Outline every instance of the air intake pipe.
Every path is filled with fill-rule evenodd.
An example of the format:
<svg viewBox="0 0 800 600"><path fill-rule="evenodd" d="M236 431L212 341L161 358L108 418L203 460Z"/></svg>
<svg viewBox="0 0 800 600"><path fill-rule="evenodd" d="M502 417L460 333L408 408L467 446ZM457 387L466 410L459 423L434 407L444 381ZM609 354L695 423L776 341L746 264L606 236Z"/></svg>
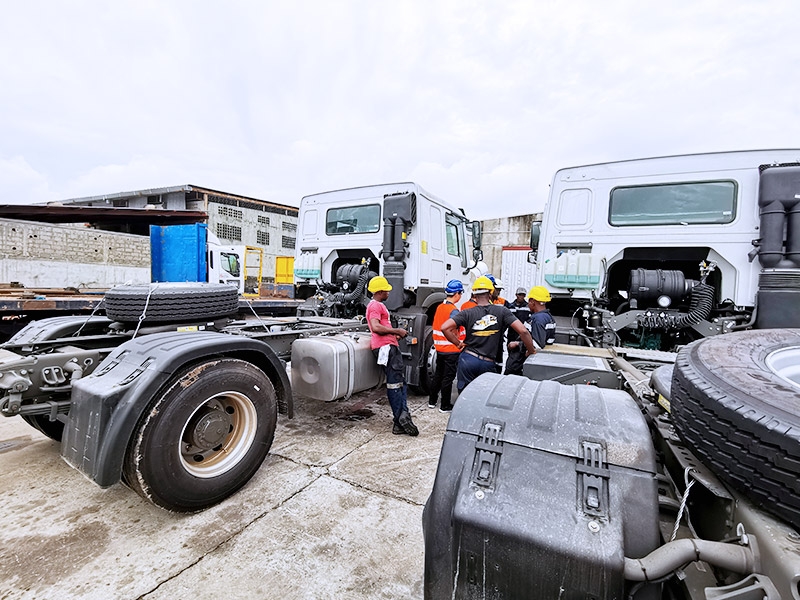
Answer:
<svg viewBox="0 0 800 600"><path fill-rule="evenodd" d="M385 304L389 310L395 310L403 305L405 284L404 279L406 248L407 244L406 238L416 220L416 196L412 191L398 194L387 195L384 199L384 216L383 220L384 228L381 256L383 263L383 275L393 287Z"/></svg>
<svg viewBox="0 0 800 600"><path fill-rule="evenodd" d="M758 252L759 261L764 268L800 268L800 166L790 166L766 167L761 171L759 185L760 229L761 236Z"/></svg>

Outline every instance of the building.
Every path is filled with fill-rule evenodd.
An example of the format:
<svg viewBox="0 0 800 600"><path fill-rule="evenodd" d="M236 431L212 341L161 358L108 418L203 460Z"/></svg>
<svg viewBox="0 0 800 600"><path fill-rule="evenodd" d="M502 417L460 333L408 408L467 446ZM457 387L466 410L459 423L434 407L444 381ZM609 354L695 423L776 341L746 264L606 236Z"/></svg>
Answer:
<svg viewBox="0 0 800 600"><path fill-rule="evenodd" d="M257 246L263 249L262 283L267 284L293 284L293 265L299 208L190 185L183 185L64 200L60 204L71 206L128 208L174 211L202 211L208 215L208 231L216 235L222 244ZM150 232L143 226L132 223L102 228L125 233L146 235Z"/></svg>
<svg viewBox="0 0 800 600"><path fill-rule="evenodd" d="M487 264L490 272L501 277L505 286L504 295L507 299L512 299L514 292L517 287L529 288L534 280L536 270L536 266L528 262L528 254L530 250L531 226L535 221L542 222L542 213L523 215L490 219L482 221L482 244L484 255L484 260Z"/></svg>

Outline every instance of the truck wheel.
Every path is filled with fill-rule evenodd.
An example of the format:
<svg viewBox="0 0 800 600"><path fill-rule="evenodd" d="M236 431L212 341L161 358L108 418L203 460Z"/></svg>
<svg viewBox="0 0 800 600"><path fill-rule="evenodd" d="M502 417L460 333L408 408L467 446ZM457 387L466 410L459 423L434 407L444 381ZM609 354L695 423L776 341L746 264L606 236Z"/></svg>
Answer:
<svg viewBox="0 0 800 600"><path fill-rule="evenodd" d="M696 455L722 479L748 496L761 507L800 527L800 366L800 330L776 329L747 331L716 336L696 342L680 351L675 365L671 393L672 418L679 433Z"/></svg>
<svg viewBox="0 0 800 600"><path fill-rule="evenodd" d="M150 323L162 323L211 319L229 315L238 312L238 292L235 287L220 283L171 282L146 285L120 286L108 290L105 296L106 314L111 320L122 322L137 322L144 312L145 316L144 321Z"/></svg>
<svg viewBox="0 0 800 600"><path fill-rule="evenodd" d="M160 507L177 512L192 512L202 510L223 500L246 484L262 464L272 444L277 420L277 404L275 390L268 377L252 364L237 359L221 359L202 363L185 371L174 379L166 392L152 403L135 429L125 460L123 476L127 484L138 493Z"/></svg>
<svg viewBox="0 0 800 600"><path fill-rule="evenodd" d="M420 395L428 395L435 372L437 355L436 350L433 344L433 335L431 326L426 326L425 330L423 350L423 361L419 384L414 391Z"/></svg>

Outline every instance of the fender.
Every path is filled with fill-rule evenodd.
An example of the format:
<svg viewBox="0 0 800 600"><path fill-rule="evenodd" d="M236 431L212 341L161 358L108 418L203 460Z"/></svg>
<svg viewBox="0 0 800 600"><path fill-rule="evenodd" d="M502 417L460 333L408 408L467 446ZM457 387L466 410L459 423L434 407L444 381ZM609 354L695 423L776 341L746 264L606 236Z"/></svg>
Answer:
<svg viewBox="0 0 800 600"><path fill-rule="evenodd" d="M248 361L262 369L272 381L277 395L279 411L291 418L293 414L292 392L285 365L269 345L256 339L214 332L168 332L145 336L124 343L105 359L90 376L78 380L73 384L72 401L62 437L61 454L65 461L102 487L108 487L120 481L123 462L134 428L153 398L163 391L176 373L187 365L214 358L231 357Z"/></svg>

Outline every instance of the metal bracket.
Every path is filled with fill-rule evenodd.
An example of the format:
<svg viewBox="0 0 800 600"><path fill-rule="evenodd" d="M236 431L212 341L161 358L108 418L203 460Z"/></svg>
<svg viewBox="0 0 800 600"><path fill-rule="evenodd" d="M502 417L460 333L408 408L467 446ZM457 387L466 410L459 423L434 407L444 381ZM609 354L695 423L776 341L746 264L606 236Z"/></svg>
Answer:
<svg viewBox="0 0 800 600"><path fill-rule="evenodd" d="M493 489L498 469L499 459L503 452L502 443L502 432L505 424L487 421L483 423L481 431L475 445L475 456L471 478L472 483L483 488Z"/></svg>
<svg viewBox="0 0 800 600"><path fill-rule="evenodd" d="M606 448L600 443L585 441L581 441L580 456L575 468L578 474L579 508L584 514L593 517L608 518L608 481L611 475L606 462Z"/></svg>

